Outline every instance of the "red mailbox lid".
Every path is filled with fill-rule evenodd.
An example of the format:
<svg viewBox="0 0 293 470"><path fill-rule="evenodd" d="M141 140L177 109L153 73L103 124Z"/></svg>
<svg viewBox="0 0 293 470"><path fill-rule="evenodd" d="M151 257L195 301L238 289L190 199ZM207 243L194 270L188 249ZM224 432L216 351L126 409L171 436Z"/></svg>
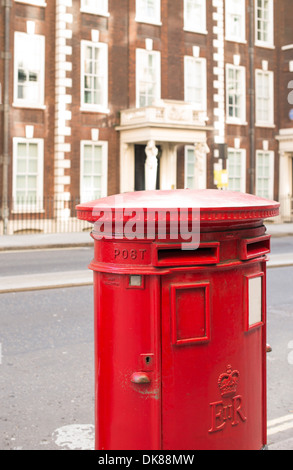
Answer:
<svg viewBox="0 0 293 470"><path fill-rule="evenodd" d="M205 224L243 222L261 220L279 215L280 203L248 194L230 191L210 190L197 190L181 189L178 190L139 191L110 196L86 203L81 204L76 207L78 219L94 223L107 213L112 217L113 222L117 219L127 222L132 211L143 211L147 218L152 217L160 218L160 213L166 214L166 212L179 214L180 221L184 219L189 220L192 216L192 209L200 209L200 222Z"/></svg>

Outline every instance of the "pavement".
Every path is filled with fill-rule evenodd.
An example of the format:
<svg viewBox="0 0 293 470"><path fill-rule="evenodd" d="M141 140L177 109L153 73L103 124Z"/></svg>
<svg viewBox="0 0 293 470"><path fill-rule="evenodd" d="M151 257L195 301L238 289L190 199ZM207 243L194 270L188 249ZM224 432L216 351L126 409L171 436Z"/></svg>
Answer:
<svg viewBox="0 0 293 470"><path fill-rule="evenodd" d="M71 248L85 246L93 246L93 240L88 231L84 232L61 233L47 234L16 235L4 235L0 236L0 252L7 251L41 249L66 248Z"/></svg>
<svg viewBox="0 0 293 470"><path fill-rule="evenodd" d="M42 273L18 276L13 276L1 277L1 266L0 268L0 293L9 293L13 292L52 289L63 287L68 287L92 285L93 281L93 273L88 268L80 271L49 273ZM44 234L4 236L0 236L0 261L1 259L1 252L8 252L39 249L43 250L85 247L93 247L94 243L88 231L83 233ZM268 263L268 268L274 268L284 266L293 266L293 253L271 254ZM293 236L293 224L267 224L267 232L273 237L284 237ZM81 425L76 425L77 430L74 435L72 429L74 425L60 428L60 431L70 427L70 440L74 436L78 441L78 449L80 445L81 438L89 436L88 428L92 429L93 425L83 425L81 430ZM287 421L281 422L286 417L276 420L268 421L268 428L270 437L273 433L284 431L288 425ZM284 443L284 441L270 444L269 450L283 450L285 445L291 449L291 439ZM92 449L93 443L89 442L87 449ZM66 435L66 443L69 437Z"/></svg>
<svg viewBox="0 0 293 470"><path fill-rule="evenodd" d="M85 286L93 284L93 274L91 270L86 269L81 271L36 274L16 276L0 277L0 293L19 292L19 291L49 289L64 287ZM85 247L93 247L94 243L89 232L76 233L42 234L0 236L0 252L6 252L41 249L53 249ZM281 224L267 223L267 233L274 237L278 237L293 236L293 224ZM293 266L293 253L285 254L270 254L267 268Z"/></svg>

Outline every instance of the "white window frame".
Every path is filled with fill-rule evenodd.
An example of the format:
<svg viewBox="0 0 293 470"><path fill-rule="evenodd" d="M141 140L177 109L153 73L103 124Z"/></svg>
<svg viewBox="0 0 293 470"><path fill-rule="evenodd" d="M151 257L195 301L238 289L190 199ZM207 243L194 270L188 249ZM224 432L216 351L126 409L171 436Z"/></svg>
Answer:
<svg viewBox="0 0 293 470"><path fill-rule="evenodd" d="M246 191L246 150L244 149L228 148L227 168L228 174L228 189L231 190L236 190L230 186L229 183L229 155L231 152L240 154L241 164L241 175L239 176L240 180L240 192L245 193Z"/></svg>
<svg viewBox="0 0 293 470"><path fill-rule="evenodd" d="M91 197L84 187L84 181L83 179L85 175L84 172L84 149L86 145L93 147L98 146L96 147L101 147L102 151L102 164L101 187L101 197L106 197L108 189L108 141L102 141L82 140L80 143L80 194L81 202L85 202L92 198Z"/></svg>
<svg viewBox="0 0 293 470"><path fill-rule="evenodd" d="M157 25L162 25L161 20L161 0L154 0L154 5L155 9L154 16L152 17L147 15L146 10L147 10L146 3L149 0L136 0L136 14L135 21L139 22L152 24Z"/></svg>
<svg viewBox="0 0 293 470"><path fill-rule="evenodd" d="M268 0L269 2L269 9L268 7L269 17L268 35L268 39L269 40L265 41L262 39L258 39L258 30L259 32L258 23L258 0L255 1L255 42L256 46L264 47L268 47L270 48L274 47L274 0ZM259 0L263 2L267 0Z"/></svg>
<svg viewBox="0 0 293 470"><path fill-rule="evenodd" d="M82 40L81 43L81 65L80 69L81 89L81 110L83 111L107 113L109 113L108 104L108 45L105 43ZM84 98L85 96L85 88L84 84L85 70L85 63L84 56L86 47L96 48L100 49L103 55L103 67L102 71L104 80L104 88L102 92L102 103L98 104L94 103L86 103Z"/></svg>
<svg viewBox="0 0 293 470"><path fill-rule="evenodd" d="M205 58L199 58L191 56L185 56L184 59L184 101L191 103L194 109L202 111L207 111L207 62ZM201 82L202 86L201 91L201 102L194 102L188 100L188 89L191 77L188 73L188 64L193 62L199 64L201 69Z"/></svg>
<svg viewBox="0 0 293 470"><path fill-rule="evenodd" d="M269 182L268 187L269 185L268 192L269 190L268 199L274 200L274 167L275 155L274 151L270 151L258 150L256 152L256 195L258 196L265 197L261 194L258 184L259 186L259 170L258 159L260 155L268 154L269 158L269 173L268 180Z"/></svg>
<svg viewBox="0 0 293 470"><path fill-rule="evenodd" d="M30 139L14 137L13 140L13 187L12 191L13 197L13 213L30 213L43 212L44 179L44 139ZM37 144L38 148L38 162L37 185L37 200L36 205L28 204L24 202L23 204L17 204L17 198L16 194L17 190L17 185L16 185L18 173L17 172L17 159L18 155L17 150L19 144Z"/></svg>
<svg viewBox="0 0 293 470"><path fill-rule="evenodd" d="M184 188L187 189L197 189L196 186L196 176L195 172L196 166L196 159L195 150L194 146L190 146L186 145L184 149ZM190 150L191 151L193 151L194 160L193 175L188 174L188 162L189 164L188 158ZM188 184L188 178L193 178L193 184L191 188Z"/></svg>
<svg viewBox="0 0 293 470"><path fill-rule="evenodd" d="M154 101L161 99L161 55L160 51L148 51L145 49L141 49L137 48L136 51L136 107L140 109L140 93L142 78L144 77L144 73L142 64L141 60L144 54L146 56L153 55L156 61L156 67L155 92ZM152 105L154 103L147 103L144 107Z"/></svg>
<svg viewBox="0 0 293 470"><path fill-rule="evenodd" d="M230 41L239 42L246 42L246 9L245 0L238 0L240 4L239 12L241 28L241 32L240 36L236 34L234 34L230 27L231 25L231 17L235 17L235 12L233 12L233 0L225 0L225 16L226 22L225 20L226 29L225 33L226 35L226 40Z"/></svg>
<svg viewBox="0 0 293 470"><path fill-rule="evenodd" d="M246 68L243 66L237 66L230 64L226 64L226 120L228 124L234 124L243 125L247 124L246 121ZM241 79L240 77L241 82L239 85L239 89L241 90L240 117L230 116L229 113L229 84L230 86L229 77L229 71L232 70L235 72L238 71L241 73Z"/></svg>
<svg viewBox="0 0 293 470"><path fill-rule="evenodd" d="M14 100L13 105L15 106L29 108L44 108L45 90L45 36L39 35L30 35L26 33L20 32L15 32L14 41ZM39 75L39 79L38 88L39 92L38 100L34 101L28 99L18 98L18 65L20 52L17 51L17 42L27 40L28 38L33 39L40 42L41 51ZM28 54L31 52L28 50Z"/></svg>
<svg viewBox="0 0 293 470"><path fill-rule="evenodd" d="M206 156L200 156L196 150L197 144L196 142L195 145L186 145L184 148L184 188L195 189L206 189L207 185L206 178L207 164L207 160ZM188 152L192 152L193 170L192 174L189 174L188 170L188 166L190 153ZM192 187L188 184L188 178L193 178L193 182Z"/></svg>
<svg viewBox="0 0 293 470"><path fill-rule="evenodd" d="M265 127L268 126L274 126L274 72L270 71L265 71L257 68L256 72L255 78L256 76L255 87L255 95L256 117L256 125ZM265 75L268 76L269 84L268 86L269 90L267 99L268 101L268 108L267 119L262 119L259 117L258 98L258 80L262 80Z"/></svg>
<svg viewBox="0 0 293 470"><path fill-rule="evenodd" d="M199 20L200 27L197 27L192 20L192 16L189 15L188 8L188 2L191 1L191 0L184 0L184 30L186 31L198 33L203 34L207 34L207 24L206 26L207 21L206 16L207 16L206 11L207 6L206 5L206 0L192 0L194 2L201 3L202 13L202 15L200 21Z"/></svg>
<svg viewBox="0 0 293 470"><path fill-rule="evenodd" d="M90 5L86 5L86 0L81 0L81 6L80 8L81 12L93 14L103 16L111 16L109 15L108 6L108 0L90 0L93 2L98 5L96 6Z"/></svg>
<svg viewBox="0 0 293 470"><path fill-rule="evenodd" d="M47 4L45 0L15 0L15 2L19 3L23 3L32 5L36 6L45 7L47 6Z"/></svg>

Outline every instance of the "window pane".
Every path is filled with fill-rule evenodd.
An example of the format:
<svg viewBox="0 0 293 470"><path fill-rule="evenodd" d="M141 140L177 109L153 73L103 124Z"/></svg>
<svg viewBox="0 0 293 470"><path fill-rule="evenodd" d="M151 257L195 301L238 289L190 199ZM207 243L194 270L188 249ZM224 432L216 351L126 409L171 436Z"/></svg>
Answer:
<svg viewBox="0 0 293 470"><path fill-rule="evenodd" d="M228 71L227 89L228 101L228 116L233 119L233 118L239 120L243 120L245 103L244 96L244 92L243 79L244 69L239 69L233 66L229 66Z"/></svg>
<svg viewBox="0 0 293 470"><path fill-rule="evenodd" d="M36 189L37 187L37 177L35 176L28 176L27 180L28 182L28 188L29 190Z"/></svg>
<svg viewBox="0 0 293 470"><path fill-rule="evenodd" d="M240 151L232 150L228 152L228 186L230 190L237 191L241 191L242 187L242 176L243 172L242 165L242 152Z"/></svg>
<svg viewBox="0 0 293 470"><path fill-rule="evenodd" d="M106 106L107 96L107 86L108 81L107 72L107 54L106 56L104 45L96 44L89 45L84 43L82 48L83 78L83 103L95 106Z"/></svg>
<svg viewBox="0 0 293 470"><path fill-rule="evenodd" d="M95 161L94 164L94 173L97 174L102 174L102 162L100 161Z"/></svg>
<svg viewBox="0 0 293 470"><path fill-rule="evenodd" d="M101 160L102 156L102 147L97 145L94 148L94 156L95 160Z"/></svg>
<svg viewBox="0 0 293 470"><path fill-rule="evenodd" d="M185 101L195 104L199 109L205 109L206 105L204 102L205 98L204 70L202 61L194 58L188 57L185 62Z"/></svg>
<svg viewBox="0 0 293 470"><path fill-rule="evenodd" d="M142 50L138 50L137 53L137 60L136 71L138 78L138 87L137 91L138 95L138 103L140 107L152 105L155 99L160 97L159 96L160 85L159 80L159 62L157 53L150 52Z"/></svg>
<svg viewBox="0 0 293 470"><path fill-rule="evenodd" d="M108 0L81 0L81 8L89 11L93 13L107 13L108 7Z"/></svg>
<svg viewBox="0 0 293 470"><path fill-rule="evenodd" d="M18 143L17 148L17 155L20 157L26 157L27 147L27 145L26 144Z"/></svg>
<svg viewBox="0 0 293 470"><path fill-rule="evenodd" d="M185 160L186 158L185 165L185 187L191 189L195 189L196 180L195 179L195 166L196 160L194 148L190 148L186 147L185 152Z"/></svg>
<svg viewBox="0 0 293 470"><path fill-rule="evenodd" d="M26 185L26 177L24 176L18 176L17 175L16 180L17 189L25 189Z"/></svg>
<svg viewBox="0 0 293 470"><path fill-rule="evenodd" d="M26 199L26 192L24 191L17 190L16 193L16 204L24 204Z"/></svg>
<svg viewBox="0 0 293 470"><path fill-rule="evenodd" d="M41 94L44 84L43 85L44 55L44 41L42 36L15 33L15 67L17 74L17 83L15 83L15 88L17 91L16 98L25 101L29 104L39 105L43 104L43 98Z"/></svg>
<svg viewBox="0 0 293 470"><path fill-rule="evenodd" d="M32 158L33 157L37 158L38 156L38 145L36 144L29 144L29 149L28 147L29 155Z"/></svg>
<svg viewBox="0 0 293 470"><path fill-rule="evenodd" d="M245 40L245 32L244 28L245 24L245 0L226 0L225 6L226 10L226 33L227 37L235 41L241 41Z"/></svg>
<svg viewBox="0 0 293 470"><path fill-rule="evenodd" d="M187 177L187 188L189 189L193 189L194 182L194 178L191 177Z"/></svg>
<svg viewBox="0 0 293 470"><path fill-rule="evenodd" d="M194 31L203 31L206 29L205 18L206 0L185 0L184 5L184 13L185 17L184 20L184 24L185 28Z"/></svg>
<svg viewBox="0 0 293 470"><path fill-rule="evenodd" d="M84 144L82 153L83 157L82 175L81 199L84 201L90 199L96 199L102 197L102 193L103 179L105 177L103 174L103 168L102 164L103 150L102 145L96 144Z"/></svg>
<svg viewBox="0 0 293 470"><path fill-rule="evenodd" d="M84 174L87 175L92 173L92 162L90 161L85 160L84 163Z"/></svg>
<svg viewBox="0 0 293 470"><path fill-rule="evenodd" d="M270 38L272 22L274 18L271 18L271 0L258 0L257 3L256 16L257 34L257 38L259 41L267 43L272 42L272 38Z"/></svg>
<svg viewBox="0 0 293 470"><path fill-rule="evenodd" d="M84 148L84 159L90 159L91 161L92 155L92 146L88 145L85 145Z"/></svg>
<svg viewBox="0 0 293 470"><path fill-rule="evenodd" d="M26 160L24 159L20 159L20 157L17 161L17 172L18 174L25 173L26 171Z"/></svg>
<svg viewBox="0 0 293 470"><path fill-rule="evenodd" d="M28 172L31 173L37 173L38 169L38 163L37 159L30 159L28 162Z"/></svg>
<svg viewBox="0 0 293 470"><path fill-rule="evenodd" d="M154 22L159 22L160 20L160 13L161 1L159 0L137 0L136 3L136 15L139 20L149 22L147 21Z"/></svg>
<svg viewBox="0 0 293 470"><path fill-rule="evenodd" d="M101 186L101 177L94 177L93 179L94 189L96 190L100 190Z"/></svg>
<svg viewBox="0 0 293 470"><path fill-rule="evenodd" d="M91 184L92 178L89 176L84 176L83 181L84 188L87 190L91 188Z"/></svg>
<svg viewBox="0 0 293 470"><path fill-rule="evenodd" d="M271 152L257 152L256 163L257 174L256 185L256 194L261 197L271 198L274 196L269 192L271 191L273 174L271 174Z"/></svg>
<svg viewBox="0 0 293 470"><path fill-rule="evenodd" d="M16 148L16 154L14 155L16 172L14 184L15 209L18 210L36 210L36 201L42 199L42 188L43 174L40 174L40 167L41 169L40 160L41 156L39 150L39 143L29 141L25 142L18 142ZM42 209L42 204L38 207Z"/></svg>
<svg viewBox="0 0 293 470"><path fill-rule="evenodd" d="M272 72L265 72L259 71L256 76L256 117L257 121L267 123L273 123L272 103L274 99L273 94L273 90L271 85L272 76Z"/></svg>

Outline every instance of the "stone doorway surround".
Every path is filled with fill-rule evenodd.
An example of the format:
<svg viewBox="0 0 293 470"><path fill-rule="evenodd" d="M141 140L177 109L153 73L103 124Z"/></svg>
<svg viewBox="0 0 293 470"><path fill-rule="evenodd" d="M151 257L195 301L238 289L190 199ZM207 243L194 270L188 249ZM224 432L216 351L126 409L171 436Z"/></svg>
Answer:
<svg viewBox="0 0 293 470"><path fill-rule="evenodd" d="M209 150L207 146L207 132L213 129L207 126L207 119L206 112L202 112L195 110L187 102L168 100L161 100L152 106L122 110L120 124L116 129L120 134L120 193L134 191L135 171L135 144L147 145L150 141L154 141L156 145L160 145L162 150L162 155L160 163L160 189L165 190L176 189L177 183L177 147L180 145L195 145L196 156L199 163L199 168L204 168L207 166L201 164L201 160L205 158Z"/></svg>

